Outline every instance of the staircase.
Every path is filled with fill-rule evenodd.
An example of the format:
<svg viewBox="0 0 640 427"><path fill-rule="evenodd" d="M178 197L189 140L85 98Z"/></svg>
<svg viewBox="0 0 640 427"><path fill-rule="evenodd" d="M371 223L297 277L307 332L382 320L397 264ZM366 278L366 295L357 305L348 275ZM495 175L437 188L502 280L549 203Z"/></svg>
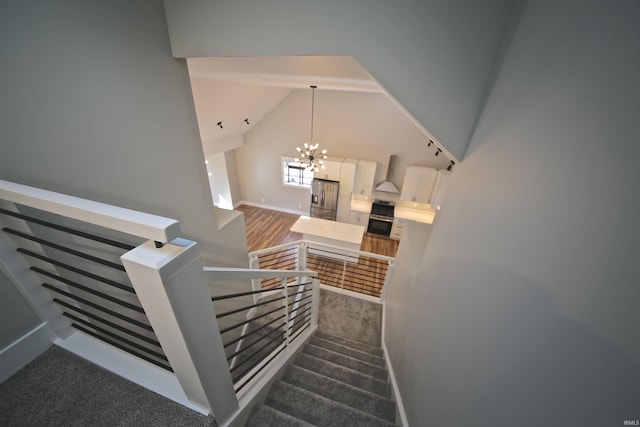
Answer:
<svg viewBox="0 0 640 427"><path fill-rule="evenodd" d="M396 405L391 399L391 387L387 379L387 372L381 349L345 338L335 336L318 330L300 353L287 368L281 380L273 383L264 404L255 407L246 425L259 426L394 426L396 417Z"/></svg>

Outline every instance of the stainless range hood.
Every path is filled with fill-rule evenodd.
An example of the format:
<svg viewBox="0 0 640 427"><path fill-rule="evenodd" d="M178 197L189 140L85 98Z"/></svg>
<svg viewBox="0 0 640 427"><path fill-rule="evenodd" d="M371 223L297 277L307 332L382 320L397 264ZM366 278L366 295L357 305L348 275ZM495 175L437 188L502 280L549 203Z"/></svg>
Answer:
<svg viewBox="0 0 640 427"><path fill-rule="evenodd" d="M392 155L390 156L386 175L386 179L375 187L375 191L379 191L393 193L400 193L398 188L392 181L393 176L395 168L395 164L398 156Z"/></svg>

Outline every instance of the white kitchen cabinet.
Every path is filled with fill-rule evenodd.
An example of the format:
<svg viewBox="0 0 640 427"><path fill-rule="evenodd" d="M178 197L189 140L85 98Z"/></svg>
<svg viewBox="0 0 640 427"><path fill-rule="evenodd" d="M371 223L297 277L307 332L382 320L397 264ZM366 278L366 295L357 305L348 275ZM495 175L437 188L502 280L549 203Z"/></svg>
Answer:
<svg viewBox="0 0 640 427"><path fill-rule="evenodd" d="M339 190L340 195L350 196L353 191L355 178L356 177L357 161L349 159L345 159L341 164L340 175L339 179L340 183Z"/></svg>
<svg viewBox="0 0 640 427"><path fill-rule="evenodd" d="M390 238L395 240L399 240L401 239L405 224L406 221L403 219L395 217L394 219L390 234Z"/></svg>
<svg viewBox="0 0 640 427"><path fill-rule="evenodd" d="M341 193L338 198L338 202L336 216L336 221L340 222L349 223L350 209L351 202L351 198L350 194L346 195Z"/></svg>
<svg viewBox="0 0 640 427"><path fill-rule="evenodd" d="M323 160L325 168L324 169L320 167L318 171L314 173L314 178L326 179L329 180L340 181L342 159L330 159Z"/></svg>
<svg viewBox="0 0 640 427"><path fill-rule="evenodd" d="M349 222L350 224L359 225L365 227L365 230L368 226L369 218L369 213L351 210L349 216Z"/></svg>
<svg viewBox="0 0 640 427"><path fill-rule="evenodd" d="M377 164L376 162L359 160L357 163L356 174L354 184L354 194L361 195L372 196L374 183Z"/></svg>
<svg viewBox="0 0 640 427"><path fill-rule="evenodd" d="M436 169L416 166L407 166L405 177L400 197L400 200L422 203L430 203L433 193L435 184L438 178L438 170Z"/></svg>
<svg viewBox="0 0 640 427"><path fill-rule="evenodd" d="M434 190L431 199L430 204L432 209L439 210L444 198L449 177L450 177L451 173L447 171L438 171L438 177L434 186Z"/></svg>

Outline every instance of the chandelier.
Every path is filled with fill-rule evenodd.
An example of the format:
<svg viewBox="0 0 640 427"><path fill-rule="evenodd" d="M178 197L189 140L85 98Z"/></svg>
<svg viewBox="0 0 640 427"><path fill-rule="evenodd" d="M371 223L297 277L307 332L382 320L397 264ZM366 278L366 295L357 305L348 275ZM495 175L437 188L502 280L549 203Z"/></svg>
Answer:
<svg viewBox="0 0 640 427"><path fill-rule="evenodd" d="M304 143L303 148L295 147L301 157L293 159L308 170L318 171L320 168L324 169L327 167L323 164L323 160L328 158L326 157L327 149L323 149L319 154L316 154L319 147L318 143L313 143L314 106L315 90L318 86L313 85L309 87L312 89L311 122L311 132L310 143Z"/></svg>

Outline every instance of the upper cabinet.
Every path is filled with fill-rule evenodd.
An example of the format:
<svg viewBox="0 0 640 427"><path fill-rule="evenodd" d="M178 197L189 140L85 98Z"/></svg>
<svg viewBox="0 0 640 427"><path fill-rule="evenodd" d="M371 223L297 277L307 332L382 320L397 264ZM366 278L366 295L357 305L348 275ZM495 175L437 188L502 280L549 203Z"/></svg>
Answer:
<svg viewBox="0 0 640 427"><path fill-rule="evenodd" d="M353 193L357 195L372 196L374 184L377 162L369 161L358 160L356 170Z"/></svg>
<svg viewBox="0 0 640 427"><path fill-rule="evenodd" d="M314 172L314 178L326 179L329 180L340 181L342 159L331 159L331 158L323 161L325 168L321 168L316 172Z"/></svg>
<svg viewBox="0 0 640 427"><path fill-rule="evenodd" d="M409 201L419 203L430 203L440 175L437 169L415 166L407 166L405 178L402 188L400 199L405 201Z"/></svg>
<svg viewBox="0 0 640 427"><path fill-rule="evenodd" d="M350 196L353 191L355 178L356 177L357 161L349 159L345 159L341 164L340 174L339 181L340 181L339 192L341 195L345 195Z"/></svg>

